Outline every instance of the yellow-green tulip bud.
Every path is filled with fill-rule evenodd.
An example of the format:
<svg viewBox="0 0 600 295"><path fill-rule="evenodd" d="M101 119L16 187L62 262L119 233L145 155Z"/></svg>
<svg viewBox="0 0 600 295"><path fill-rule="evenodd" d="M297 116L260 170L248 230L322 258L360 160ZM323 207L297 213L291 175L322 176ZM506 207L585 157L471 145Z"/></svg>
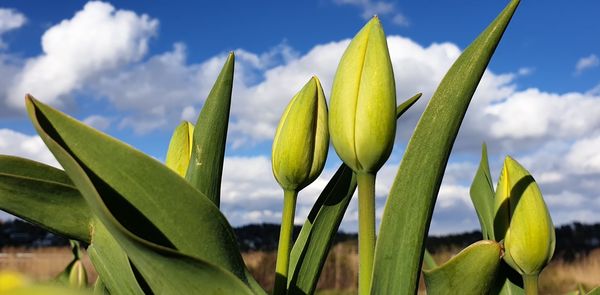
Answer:
<svg viewBox="0 0 600 295"><path fill-rule="evenodd" d="M329 134L327 124L327 107L325 97L320 83L317 77L312 77L308 83L294 96L284 112L280 121L274 138L272 152L272 168L275 178L284 190L297 191L303 188L316 179L323 169L327 154L329 142Z"/></svg>
<svg viewBox="0 0 600 295"><path fill-rule="evenodd" d="M510 266L523 275L538 275L552 257L555 247L555 233L552 221L538 185L528 171L512 158L506 157L497 190L499 193L496 197L497 207L500 211L507 210L510 220L504 236L504 242L505 252L504 259Z"/></svg>
<svg viewBox="0 0 600 295"><path fill-rule="evenodd" d="M75 288L83 288L87 287L87 273L85 269L81 260L78 260L73 263L69 276L69 286Z"/></svg>
<svg viewBox="0 0 600 295"><path fill-rule="evenodd" d="M165 165L183 177L184 177L188 169L189 163L191 156L193 139L194 125L188 121L184 121L177 126L171 138L166 156Z"/></svg>
<svg viewBox="0 0 600 295"><path fill-rule="evenodd" d="M335 76L332 89L330 104L330 118L329 125L333 146L343 162L356 172L375 173L384 163L390 155L394 142L396 126L396 94L394 76L385 35L378 17L373 17L352 40L342 57Z"/></svg>

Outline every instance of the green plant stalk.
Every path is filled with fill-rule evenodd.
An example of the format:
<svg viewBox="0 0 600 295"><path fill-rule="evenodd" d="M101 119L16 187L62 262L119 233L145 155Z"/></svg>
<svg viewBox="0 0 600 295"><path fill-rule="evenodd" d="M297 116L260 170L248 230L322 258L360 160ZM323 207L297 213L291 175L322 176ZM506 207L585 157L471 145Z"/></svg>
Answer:
<svg viewBox="0 0 600 295"><path fill-rule="evenodd" d="M529 275L525 274L523 276L524 290L526 295L538 295L538 279L539 275L537 274L533 274Z"/></svg>
<svg viewBox="0 0 600 295"><path fill-rule="evenodd" d="M293 231L296 200L298 192L294 190L284 190L284 201L281 226L278 246L276 268L276 275L273 295L286 294L287 284L287 280L289 264L289 260L292 242L292 237Z"/></svg>
<svg viewBox="0 0 600 295"><path fill-rule="evenodd" d="M375 173L357 173L358 191L358 196L359 208L358 212L359 218L359 288L359 294L369 294L373 269L374 254L376 237L375 236Z"/></svg>

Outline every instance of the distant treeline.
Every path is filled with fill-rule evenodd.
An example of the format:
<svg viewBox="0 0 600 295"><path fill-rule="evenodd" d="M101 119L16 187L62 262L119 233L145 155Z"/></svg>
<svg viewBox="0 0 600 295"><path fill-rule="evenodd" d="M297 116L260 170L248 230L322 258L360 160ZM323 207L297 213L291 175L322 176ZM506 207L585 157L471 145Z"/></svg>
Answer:
<svg viewBox="0 0 600 295"><path fill-rule="evenodd" d="M585 224L577 223L561 226L556 229L556 246L555 257L571 260L586 254L593 249L600 247L600 224ZM7 247L37 247L64 246L69 244L67 239L53 234L22 220L0 221L0 248ZM279 224L253 224L235 228L234 230L242 251L269 251L276 250L279 232ZM434 253L448 249L461 249L481 239L481 233L477 231L440 236L429 236L426 243L428 250ZM357 241L357 234L340 232L334 238L334 244L347 241L353 242ZM300 231L300 226L295 226L294 231L295 238Z"/></svg>

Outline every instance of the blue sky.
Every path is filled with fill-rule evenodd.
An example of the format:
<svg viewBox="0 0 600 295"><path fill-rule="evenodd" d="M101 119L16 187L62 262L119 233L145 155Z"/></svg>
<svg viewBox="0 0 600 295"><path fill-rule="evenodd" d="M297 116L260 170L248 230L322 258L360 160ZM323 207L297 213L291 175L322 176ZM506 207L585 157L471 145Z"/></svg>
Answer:
<svg viewBox="0 0 600 295"><path fill-rule="evenodd" d="M349 40L374 13L379 15L387 35L400 100L422 91L425 95L400 122L396 149L379 175L377 194L380 214L410 132L443 75L456 57L501 10L505 1L419 1L320 0L316 1L241 1L151 2L129 1L99 2L73 1L51 2L3 1L0 8L0 153L17 155L57 165L34 131L24 114L22 96L27 92L161 160L164 156L171 130L181 119L194 120L227 53L233 50L237 56L235 84L223 189L223 211L234 225L256 222L278 222L282 196L271 174L269 160L271 140L281 112L291 97L314 74L319 76L328 95L336 65ZM596 211L600 209L600 74L599 4L595 1L523 1L505 35L476 94L456 143L440 194L431 230L434 234L476 229L479 224L468 198L468 186L476 168L481 141L488 142L493 176L497 177L503 156L510 154L529 168L540 184L556 225L573 221L599 222ZM322 178L300 195L297 222L302 222L317 194L340 161L332 150ZM342 226L346 231L356 230L356 206L352 203Z"/></svg>

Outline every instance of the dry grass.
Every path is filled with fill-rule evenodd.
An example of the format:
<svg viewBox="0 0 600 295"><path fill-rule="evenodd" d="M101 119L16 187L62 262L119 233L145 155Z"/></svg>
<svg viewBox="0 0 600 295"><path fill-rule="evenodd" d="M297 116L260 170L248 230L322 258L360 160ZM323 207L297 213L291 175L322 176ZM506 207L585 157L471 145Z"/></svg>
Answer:
<svg viewBox="0 0 600 295"><path fill-rule="evenodd" d="M562 294L576 289L577 283L581 283L588 289L600 285L600 249L596 249L587 256L572 262L554 261L545 269L540 278L540 294ZM10 248L0 250L0 270L15 270L26 274L34 280L45 281L53 278L64 269L71 259L71 253L69 248L20 249ZM354 294L356 289L357 268L358 260L356 243L347 242L336 245L328 258L318 284L319 294ZM273 284L273 277L275 266L275 252L249 252L242 255L250 270L262 286L269 290ZM436 261L441 262L445 261L457 252L456 248L434 254ZM89 274L90 281L94 281L97 276L86 255L84 255L84 263ZM421 283L421 288L425 287Z"/></svg>
<svg viewBox="0 0 600 295"><path fill-rule="evenodd" d="M600 286L600 249L596 249L585 257L580 258L572 262L567 262L559 260L551 262L542 273L540 279L540 292L544 294L562 294L576 289L578 283L582 284L586 290L592 289L593 287Z"/></svg>
<svg viewBox="0 0 600 295"><path fill-rule="evenodd" d="M0 270L10 270L20 272L25 274L32 279L38 281L46 281L54 279L69 263L72 259L72 253L70 247L54 247L52 248L26 249L24 248L3 248L0 252ZM83 251L83 262L88 274L88 280L93 283L96 280L97 274L90 261L85 251Z"/></svg>

